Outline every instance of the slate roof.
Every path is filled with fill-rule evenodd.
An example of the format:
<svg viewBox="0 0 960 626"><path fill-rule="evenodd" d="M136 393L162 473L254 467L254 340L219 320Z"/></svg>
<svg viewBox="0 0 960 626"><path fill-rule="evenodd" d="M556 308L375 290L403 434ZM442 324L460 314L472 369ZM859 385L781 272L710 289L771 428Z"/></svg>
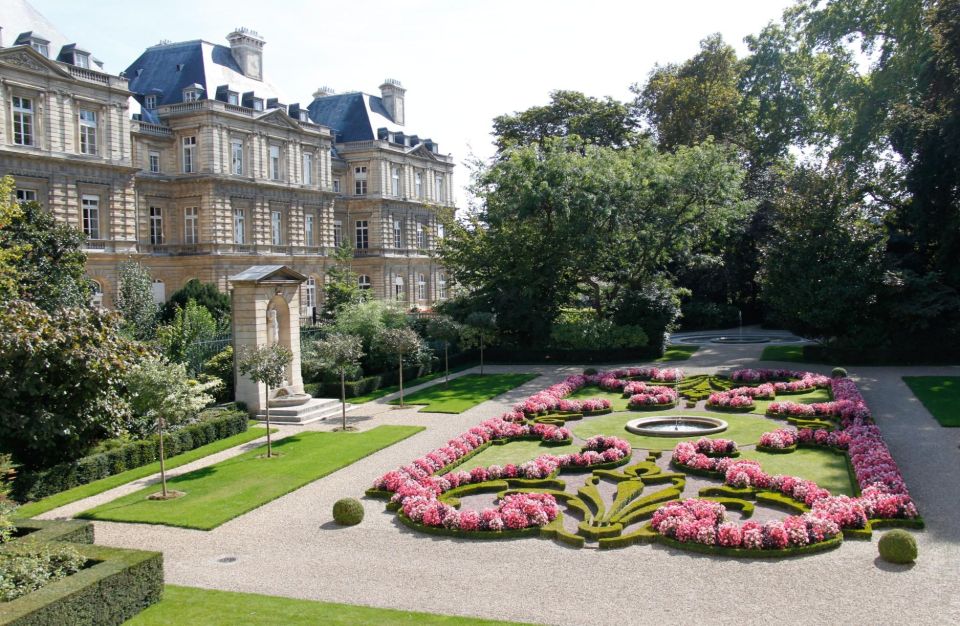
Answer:
<svg viewBox="0 0 960 626"><path fill-rule="evenodd" d="M157 102L158 106L183 102L183 89L195 84L201 85L205 90L204 97L214 99L220 86L227 85L230 90L242 95L251 92L258 98L262 98L266 106L267 99L276 98L282 103L288 103L279 90L268 81L259 81L245 76L233 57L229 47L200 40L158 45L146 49L125 71L131 89L142 103L143 94L153 93L158 95Z"/></svg>
<svg viewBox="0 0 960 626"><path fill-rule="evenodd" d="M34 36L49 41L48 47L51 59L73 63L72 53L74 48L84 51L89 51L87 47L72 42L51 22L25 0L2 0L2 10L0 10L0 27L2 27L2 42L4 46L22 45L29 43L29 37ZM102 70L102 62L95 58L91 59ZM68 60L60 57L68 51L71 55Z"/></svg>
<svg viewBox="0 0 960 626"><path fill-rule="evenodd" d="M252 266L235 275L228 278L229 282L303 282L307 277L284 265L259 265Z"/></svg>
<svg viewBox="0 0 960 626"><path fill-rule="evenodd" d="M376 129L386 128L394 132L401 132L403 127L393 122L380 97L358 92L352 92L326 96L315 99L307 108L311 122L331 128L335 133L337 142L348 142L372 140L376 138Z"/></svg>

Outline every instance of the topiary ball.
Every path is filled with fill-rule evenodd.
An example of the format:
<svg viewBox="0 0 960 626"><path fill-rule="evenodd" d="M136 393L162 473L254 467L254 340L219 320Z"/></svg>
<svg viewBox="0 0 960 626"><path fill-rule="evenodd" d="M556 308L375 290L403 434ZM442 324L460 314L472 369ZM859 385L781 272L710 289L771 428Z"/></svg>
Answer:
<svg viewBox="0 0 960 626"><path fill-rule="evenodd" d="M918 550L916 541L913 535L902 529L894 529L884 534L879 541L879 551L881 558L890 563L905 564L911 563L915 561L918 555Z"/></svg>
<svg viewBox="0 0 960 626"><path fill-rule="evenodd" d="M352 526L360 523L364 516L364 509L362 503L358 500L354 498L344 498L337 501L333 507L333 516L336 523L345 526Z"/></svg>
<svg viewBox="0 0 960 626"><path fill-rule="evenodd" d="M588 368L583 371L583 375L590 376L596 375L599 371L595 368L590 367L592 368Z"/></svg>
<svg viewBox="0 0 960 626"><path fill-rule="evenodd" d="M843 378L847 377L847 371L841 367L837 367L832 370L832 378Z"/></svg>

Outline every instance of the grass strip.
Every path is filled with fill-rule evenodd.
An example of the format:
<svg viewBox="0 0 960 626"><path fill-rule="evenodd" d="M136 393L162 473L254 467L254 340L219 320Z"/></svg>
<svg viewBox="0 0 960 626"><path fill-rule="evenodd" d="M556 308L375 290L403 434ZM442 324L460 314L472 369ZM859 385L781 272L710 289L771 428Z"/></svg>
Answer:
<svg viewBox="0 0 960 626"><path fill-rule="evenodd" d="M700 345L675 345L667 347L662 357L655 360L655 362L682 361L687 360L696 352L700 349Z"/></svg>
<svg viewBox="0 0 960 626"><path fill-rule="evenodd" d="M481 403L491 399L517 387L537 377L537 374L512 373L508 374L470 374L451 380L448 385L439 384L405 395L404 404L426 405L425 411L433 413L461 413ZM388 402L392 405L399 405L399 399Z"/></svg>
<svg viewBox="0 0 960 626"><path fill-rule="evenodd" d="M253 626L271 626L282 624L287 626L344 625L464 626L468 625L487 626L515 624L516 623L370 607L295 599L266 595L210 590L167 585L161 601L125 623L129 626L178 626L184 624L202 624L206 626L231 626L238 624Z"/></svg>
<svg viewBox="0 0 960 626"><path fill-rule="evenodd" d="M209 530L421 431L422 427L382 425L370 430L361 432L307 432L285 438L272 445L276 456L265 458L266 446L260 446L239 456L169 479L169 489L185 492L185 496L170 500L148 500L147 496L158 491L156 486L151 486L81 513L78 517L121 522L158 524L204 530Z"/></svg>
<svg viewBox="0 0 960 626"><path fill-rule="evenodd" d="M360 404L372 401L399 391L399 385L390 385L392 386L383 387L374 391L347 399L351 404ZM405 382L407 386L419 385L428 382L444 378L446 371L440 371L425 375ZM448 371L451 375L458 372L475 367L476 363L467 364L453 367Z"/></svg>
<svg viewBox="0 0 960 626"><path fill-rule="evenodd" d="M49 496L40 500L22 505L17 509L17 516L26 518L33 517L79 500L96 495L122 485L160 472L160 465L158 461L135 468ZM167 471L205 457L264 436L267 432L265 428L251 427L247 431L225 438L166 459L165 464Z"/></svg>
<svg viewBox="0 0 960 626"><path fill-rule="evenodd" d="M940 376L906 376L903 380L928 411L943 427L960 427L960 377Z"/></svg>

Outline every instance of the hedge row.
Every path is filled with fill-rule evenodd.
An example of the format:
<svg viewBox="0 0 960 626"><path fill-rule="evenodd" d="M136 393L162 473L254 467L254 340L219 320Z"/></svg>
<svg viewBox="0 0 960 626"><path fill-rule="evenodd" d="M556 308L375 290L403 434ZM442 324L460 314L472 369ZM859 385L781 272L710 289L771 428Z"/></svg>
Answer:
<svg viewBox="0 0 960 626"><path fill-rule="evenodd" d="M18 626L44 626L52 624L89 625L120 625L160 599L163 587L163 562L161 553L111 548L87 544L87 539L92 540L92 525L88 522L42 522L30 520L17 523L21 529L30 531L25 538L10 543L46 541L82 541L71 545L91 563L87 568L11 601L0 604L0 623Z"/></svg>
<svg viewBox="0 0 960 626"><path fill-rule="evenodd" d="M20 502L33 501L85 484L157 461L159 457L159 437L155 435L147 439L129 442L111 450L81 458L75 461L56 465L45 469L19 472L12 486L12 497ZM245 412L231 410L166 434L164 438L165 459L193 449L247 431L249 417Z"/></svg>
<svg viewBox="0 0 960 626"><path fill-rule="evenodd" d="M397 384L399 380L398 373L394 371L366 377L353 381L346 381L344 386L347 399L371 393L390 385ZM324 397L339 398L341 393L341 386L339 382L316 382L303 385L305 392L315 397ZM404 384L415 384L417 379L429 373L429 369L419 365L418 367L409 367L404 369Z"/></svg>

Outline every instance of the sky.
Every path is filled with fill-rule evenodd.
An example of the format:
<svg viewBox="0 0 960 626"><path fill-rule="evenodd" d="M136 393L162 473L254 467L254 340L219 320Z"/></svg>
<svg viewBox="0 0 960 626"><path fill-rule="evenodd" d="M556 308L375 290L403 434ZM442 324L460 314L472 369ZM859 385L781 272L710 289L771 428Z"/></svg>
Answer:
<svg viewBox="0 0 960 626"><path fill-rule="evenodd" d="M630 85L644 80L657 63L681 62L696 53L700 39L717 31L743 55L747 50L742 38L777 20L792 0L641 0L626 1L516 0L343 0L335 3L322 0L166 0L147 4L118 0L100 0L80 3L73 0L29 0L70 39L86 45L112 74L125 69L145 48L162 40L180 41L199 39L226 45L225 35L240 25L257 31L265 38L264 73L292 102L308 103L317 87L374 93L385 78L399 79L406 88L407 131L438 142L441 151L455 156L459 204L465 203L469 172L461 164L470 157L489 158L494 152L490 133L493 117L548 103L550 92L557 89L579 90L590 96L631 100Z"/></svg>

